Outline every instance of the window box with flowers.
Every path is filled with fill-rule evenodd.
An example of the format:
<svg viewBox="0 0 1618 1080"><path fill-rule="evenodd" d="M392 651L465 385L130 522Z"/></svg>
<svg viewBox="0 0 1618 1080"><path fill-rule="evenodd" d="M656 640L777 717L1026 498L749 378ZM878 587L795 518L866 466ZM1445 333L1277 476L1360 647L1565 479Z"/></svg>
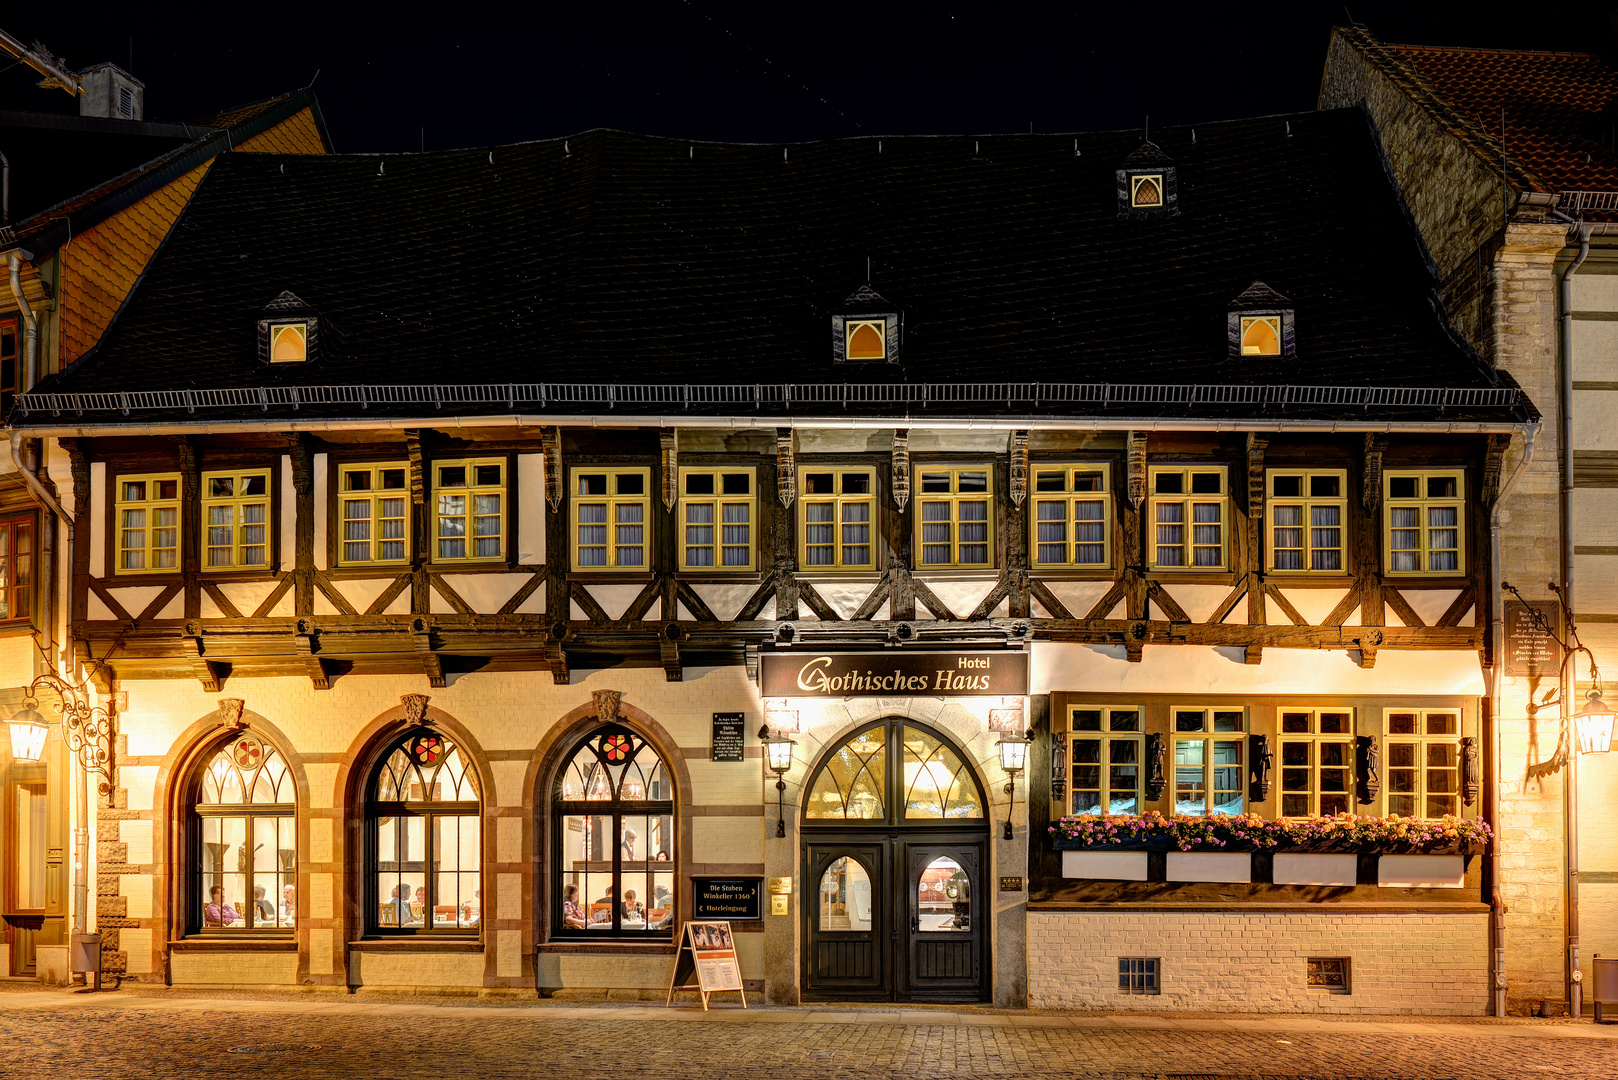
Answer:
<svg viewBox="0 0 1618 1080"><path fill-rule="evenodd" d="M1490 828L1484 820L1449 816L1433 819L1362 816L1348 813L1320 818L1271 820L1252 815L1204 816L1167 816L1153 811L1137 815L1082 815L1059 818L1049 826L1054 851L1106 851L1301 852L1402 855L1411 854L1472 856L1482 852L1493 838Z"/></svg>

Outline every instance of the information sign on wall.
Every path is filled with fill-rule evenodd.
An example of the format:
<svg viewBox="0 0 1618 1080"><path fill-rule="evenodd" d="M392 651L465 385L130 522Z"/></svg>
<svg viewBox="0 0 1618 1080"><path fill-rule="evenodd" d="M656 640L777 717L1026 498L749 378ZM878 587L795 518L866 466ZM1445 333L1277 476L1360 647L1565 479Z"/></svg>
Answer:
<svg viewBox="0 0 1618 1080"><path fill-rule="evenodd" d="M762 694L767 697L838 698L856 696L924 695L929 696L1020 696L1028 693L1028 655L1022 651L1005 651L894 653L767 653L762 656Z"/></svg>
<svg viewBox="0 0 1618 1080"><path fill-rule="evenodd" d="M693 919L754 920L761 918L762 877L727 878L707 877L693 877Z"/></svg>
<svg viewBox="0 0 1618 1080"><path fill-rule="evenodd" d="M745 713L712 713L711 760L718 762L740 762L744 760L745 721Z"/></svg>
<svg viewBox="0 0 1618 1080"><path fill-rule="evenodd" d="M1560 633L1559 605L1553 601L1536 601L1526 602L1510 600L1504 603L1505 641L1505 674L1514 677L1559 677L1562 660L1561 648L1547 631L1546 626ZM1535 617L1536 612L1544 622L1543 626Z"/></svg>

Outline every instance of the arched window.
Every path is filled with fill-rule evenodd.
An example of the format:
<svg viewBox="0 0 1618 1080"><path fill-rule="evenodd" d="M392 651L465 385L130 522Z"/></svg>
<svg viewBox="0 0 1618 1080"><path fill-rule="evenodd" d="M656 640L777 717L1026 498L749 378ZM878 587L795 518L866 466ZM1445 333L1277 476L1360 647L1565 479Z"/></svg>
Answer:
<svg viewBox="0 0 1618 1080"><path fill-rule="evenodd" d="M811 821L884 822L905 823L963 821L981 821L984 817L984 796L968 766L950 744L922 726L889 719L852 734L824 759L809 785L804 816Z"/></svg>
<svg viewBox="0 0 1618 1080"><path fill-rule="evenodd" d="M250 733L234 738L207 759L194 787L194 895L188 917L189 927L207 932L288 930L294 925L296 910L296 828L294 783L280 752Z"/></svg>
<svg viewBox="0 0 1618 1080"><path fill-rule="evenodd" d="M674 884L675 876L674 793L666 765L642 735L624 726L613 723L596 728L574 746L553 790L553 829L556 866L553 929L560 936L669 936L675 923Z"/></svg>
<svg viewBox="0 0 1618 1080"><path fill-rule="evenodd" d="M371 927L384 932L470 932L481 925L481 841L479 792L463 751L443 735L417 729L399 741L384 755L372 779L369 802L371 871Z"/></svg>

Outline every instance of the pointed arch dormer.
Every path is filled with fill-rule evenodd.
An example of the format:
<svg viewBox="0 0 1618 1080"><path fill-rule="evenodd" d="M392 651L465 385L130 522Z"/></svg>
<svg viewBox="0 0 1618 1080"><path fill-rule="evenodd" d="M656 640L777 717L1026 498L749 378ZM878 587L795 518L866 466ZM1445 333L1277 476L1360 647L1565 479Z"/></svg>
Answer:
<svg viewBox="0 0 1618 1080"><path fill-rule="evenodd" d="M833 363L899 363L902 328L902 312L868 285L862 285L831 315Z"/></svg>
<svg viewBox="0 0 1618 1080"><path fill-rule="evenodd" d="M1292 301L1263 282L1256 280L1230 303L1227 314L1227 336L1230 354L1235 357L1290 357L1296 355L1295 309Z"/></svg>
<svg viewBox="0 0 1618 1080"><path fill-rule="evenodd" d="M1177 169L1173 161L1154 143L1148 140L1123 160L1115 172L1119 218L1133 220L1145 220L1178 215Z"/></svg>
<svg viewBox="0 0 1618 1080"><path fill-rule="evenodd" d="M319 317L313 308L290 291L283 291L264 308L257 323L257 349L260 362L270 364L306 363L317 359Z"/></svg>

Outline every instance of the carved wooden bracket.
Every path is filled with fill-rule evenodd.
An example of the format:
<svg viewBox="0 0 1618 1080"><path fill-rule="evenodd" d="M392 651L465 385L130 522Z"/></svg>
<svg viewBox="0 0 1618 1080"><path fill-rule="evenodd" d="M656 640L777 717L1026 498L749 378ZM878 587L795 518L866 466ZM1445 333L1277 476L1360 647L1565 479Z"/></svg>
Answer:
<svg viewBox="0 0 1618 1080"><path fill-rule="evenodd" d="M1364 466L1362 496L1362 502L1367 512L1374 512L1380 505L1382 482L1382 459L1386 441L1385 436L1374 433L1366 433L1364 438L1363 457Z"/></svg>
<svg viewBox="0 0 1618 1080"><path fill-rule="evenodd" d="M911 468L908 443L908 429L896 429L893 436L891 482L893 496L895 504L899 511L903 512L908 503L911 493Z"/></svg>
<svg viewBox="0 0 1618 1080"><path fill-rule="evenodd" d="M795 499L796 491L796 484L793 429L786 427L779 427L776 434L777 491L782 507L791 507Z"/></svg>
<svg viewBox="0 0 1618 1080"><path fill-rule="evenodd" d="M1253 733L1248 735L1250 762L1250 785L1249 796L1252 802L1266 802L1269 798L1272 783L1273 753L1269 736L1261 733Z"/></svg>
<svg viewBox="0 0 1618 1080"><path fill-rule="evenodd" d="M672 512L678 499L678 438L676 429L664 428L659 431L661 475L661 499L666 510Z"/></svg>
<svg viewBox="0 0 1618 1080"><path fill-rule="evenodd" d="M199 623L188 623L185 628L186 632L182 639L182 648L194 674L199 680L204 691L208 693L219 693L222 687L226 665L205 658L205 647Z"/></svg>
<svg viewBox="0 0 1618 1080"><path fill-rule="evenodd" d="M59 441L68 454L70 473L74 490L72 502L75 521L89 505L90 475L90 462L86 447L86 440L75 438L66 438Z"/></svg>
<svg viewBox="0 0 1618 1080"><path fill-rule="evenodd" d="M546 500L553 513L559 510L564 496L563 465L561 447L560 427L542 428L541 443L544 460L545 479L544 483Z"/></svg>
<svg viewBox="0 0 1618 1080"><path fill-rule="evenodd" d="M323 661L316 654L318 647L318 631L314 623L307 619L298 619L294 640L295 648L314 689L325 690L330 688L330 674L325 667Z"/></svg>
<svg viewBox="0 0 1618 1080"><path fill-rule="evenodd" d="M1486 450L1481 488L1481 496L1483 504L1492 508L1499 495L1504 455L1510 443L1510 435L1495 433L1487 436Z"/></svg>
<svg viewBox="0 0 1618 1080"><path fill-rule="evenodd" d="M666 682L679 682L683 680L683 670L680 655L680 643L687 636L677 622L667 622L659 633L660 658L665 670Z"/></svg>
<svg viewBox="0 0 1618 1080"><path fill-rule="evenodd" d="M1137 512L1145 499L1147 491L1147 475L1146 466L1147 436L1145 432L1131 431L1128 435L1126 464L1127 468L1127 496Z"/></svg>
<svg viewBox="0 0 1618 1080"><path fill-rule="evenodd" d="M407 470L411 501L414 506L419 507L425 505L426 489L426 481L424 473L421 433L419 429L406 429Z"/></svg>
<svg viewBox="0 0 1618 1080"><path fill-rule="evenodd" d="M1153 732L1147 734L1146 753L1146 791L1148 798L1154 801L1160 799L1166 784L1166 739L1162 733Z"/></svg>
<svg viewBox="0 0 1618 1080"><path fill-rule="evenodd" d="M592 692L592 700L598 722L606 723L615 721L619 719L619 705L623 695L621 691L613 690L598 690Z"/></svg>
<svg viewBox="0 0 1618 1080"><path fill-rule="evenodd" d="M1476 802L1480 791L1481 781L1481 767L1478 740L1474 737L1464 737L1460 739L1461 762L1461 792L1464 805L1471 806Z"/></svg>
<svg viewBox="0 0 1618 1080"><path fill-rule="evenodd" d="M1020 507L1026 498L1028 487L1029 463L1029 432L1025 430L1015 430L1010 434L1009 447L1009 496L1013 504Z"/></svg>
<svg viewBox="0 0 1618 1080"><path fill-rule="evenodd" d="M1258 524L1262 534L1265 496L1264 469L1264 455L1269 441L1268 437L1255 432L1249 432L1247 436L1246 451L1248 478L1248 492L1247 497L1249 518Z"/></svg>
<svg viewBox="0 0 1618 1080"><path fill-rule="evenodd" d="M425 723L426 712L430 699L428 695L418 694L407 694L401 696L400 701L405 710L405 720L408 725L416 726Z"/></svg>
<svg viewBox="0 0 1618 1080"><path fill-rule="evenodd" d="M544 649L546 663L553 677L553 685L568 685L570 681L570 671L565 653L559 640L546 641Z"/></svg>
<svg viewBox="0 0 1618 1080"><path fill-rule="evenodd" d="M436 654L431 627L425 618L417 617L411 620L411 640L414 651L430 686L434 688L443 688L447 685L440 657Z"/></svg>
<svg viewBox="0 0 1618 1080"><path fill-rule="evenodd" d="M243 714L245 703L243 699L223 698L218 701L218 712L221 719L221 725L227 729L232 730L242 729L248 726Z"/></svg>
<svg viewBox="0 0 1618 1080"><path fill-rule="evenodd" d="M1380 752L1376 737L1368 735L1356 736L1356 769L1358 773L1359 801L1363 804L1373 803L1379 794L1381 785L1380 770Z"/></svg>

